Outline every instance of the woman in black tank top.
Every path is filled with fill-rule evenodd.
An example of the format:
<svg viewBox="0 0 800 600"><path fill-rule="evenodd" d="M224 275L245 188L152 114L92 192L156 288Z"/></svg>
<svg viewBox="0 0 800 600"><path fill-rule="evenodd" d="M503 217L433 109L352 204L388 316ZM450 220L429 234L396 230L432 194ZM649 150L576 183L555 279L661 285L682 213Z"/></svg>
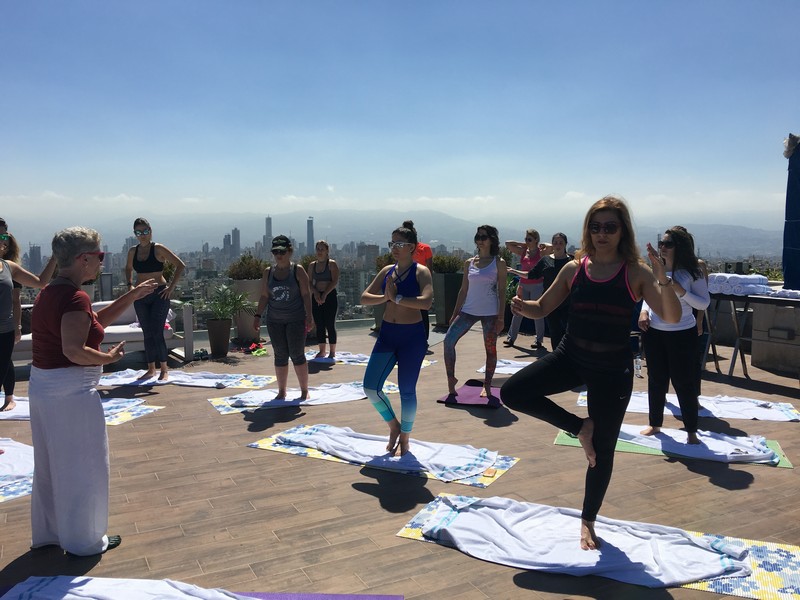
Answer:
<svg viewBox="0 0 800 600"><path fill-rule="evenodd" d="M665 321L677 322L681 313L680 304L656 251L648 244L648 256L653 266L652 272L640 259L627 206L621 199L609 196L596 202L587 213L583 226L582 247L577 259L564 266L553 283L539 300L527 301L514 297L511 312L531 318L544 318L570 297L570 303L567 330L561 344L554 351L512 376L501 388L501 400L509 408L535 416L577 436L585 452L588 464L580 529L580 546L584 549L596 549L601 544L594 531L595 521L611 478L615 445L633 386L632 354L628 342L634 308L642 296ZM588 397L588 417L576 416L546 397L586 384Z"/></svg>
<svg viewBox="0 0 800 600"><path fill-rule="evenodd" d="M139 243L128 251L125 272L128 290L134 288L133 271L136 271L136 284L149 280L154 280L157 286L154 292L133 303L144 338L145 354L148 368L142 378L150 378L156 374L156 362L160 368L159 381L164 381L168 379L167 349L164 337L164 329L170 306L171 295L185 267L184 262L167 247L152 240L152 228L145 218L137 218L134 222L134 233ZM175 269L170 281L166 281L163 272L165 263L173 264Z"/></svg>

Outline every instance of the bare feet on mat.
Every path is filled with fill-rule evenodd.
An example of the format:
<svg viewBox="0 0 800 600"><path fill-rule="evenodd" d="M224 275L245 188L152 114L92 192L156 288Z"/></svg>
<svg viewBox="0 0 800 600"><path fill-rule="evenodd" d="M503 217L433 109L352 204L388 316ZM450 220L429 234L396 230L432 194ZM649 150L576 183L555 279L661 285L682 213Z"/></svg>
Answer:
<svg viewBox="0 0 800 600"><path fill-rule="evenodd" d="M300 400L308 400L309 398L309 393L307 389L305 390L301 390Z"/></svg>
<svg viewBox="0 0 800 600"><path fill-rule="evenodd" d="M660 427L657 427L649 426L644 429L640 431L640 434L645 436L649 436L654 435L660 432Z"/></svg>
<svg viewBox="0 0 800 600"><path fill-rule="evenodd" d="M585 452L590 467L594 467L596 463L596 453L592 441L594 426L594 424L591 418L587 418L583 420L583 424L580 431L577 436L579 441Z"/></svg>
<svg viewBox="0 0 800 600"><path fill-rule="evenodd" d="M0 412L4 412L13 410L16 406L16 402L14 401L13 397L6 397L5 402L0 410Z"/></svg>
<svg viewBox="0 0 800 600"><path fill-rule="evenodd" d="M320 350L315 357L315 359L323 359L327 356L326 355L324 350Z"/></svg>
<svg viewBox="0 0 800 600"><path fill-rule="evenodd" d="M483 398L491 397L492 396L491 389L491 382L485 382L482 389L481 394L480 392L480 397Z"/></svg>
<svg viewBox="0 0 800 600"><path fill-rule="evenodd" d="M284 389L280 389L277 394L275 398L275 400L285 400L286 398L286 390Z"/></svg>
<svg viewBox="0 0 800 600"><path fill-rule="evenodd" d="M169 375L168 371L162 370L158 378L158 381L168 381L169 377Z"/></svg>
<svg viewBox="0 0 800 600"><path fill-rule="evenodd" d="M447 377L448 385L448 393L451 395L457 395L456 387L455 387L458 381L458 379L454 376L450 377L450 376Z"/></svg>
<svg viewBox="0 0 800 600"><path fill-rule="evenodd" d="M394 455L396 455L397 450L399 447L399 453L401 457L408 453L409 449L409 443L410 433L400 433L399 439L398 448L396 448Z"/></svg>
<svg viewBox="0 0 800 600"><path fill-rule="evenodd" d="M594 522L581 519L581 539L580 543L583 550L594 550L599 548L601 544L600 540L596 535L594 529Z"/></svg>
<svg viewBox="0 0 800 600"><path fill-rule="evenodd" d="M152 370L147 370L144 374L139 377L139 379L143 380L148 379L154 377L156 373L154 369Z"/></svg>
<svg viewBox="0 0 800 600"><path fill-rule="evenodd" d="M696 432L688 432L688 436L687 443L690 444L697 445L701 444L700 440L699 440Z"/></svg>
<svg viewBox="0 0 800 600"><path fill-rule="evenodd" d="M398 439L400 435L400 423L396 420L398 419L394 419L388 423L390 432L389 436L389 440L386 449L393 457L396 454L398 446Z"/></svg>

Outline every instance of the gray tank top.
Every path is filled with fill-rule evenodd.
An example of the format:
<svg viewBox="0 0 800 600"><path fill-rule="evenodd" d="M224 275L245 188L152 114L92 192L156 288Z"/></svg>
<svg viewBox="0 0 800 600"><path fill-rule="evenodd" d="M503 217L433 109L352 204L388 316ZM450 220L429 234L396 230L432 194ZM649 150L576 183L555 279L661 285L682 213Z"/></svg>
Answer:
<svg viewBox="0 0 800 600"><path fill-rule="evenodd" d="M4 260L2 260L3 269L0 273L0 333L6 333L14 331L15 326L13 312L13 303L12 299L13 285L12 275L8 263Z"/></svg>
<svg viewBox="0 0 800 600"><path fill-rule="evenodd" d="M275 323L286 323L306 320L305 309L295 271L297 266L292 262L287 279L280 280L274 279L274 268L270 268L268 286L270 294L267 308L267 321Z"/></svg>

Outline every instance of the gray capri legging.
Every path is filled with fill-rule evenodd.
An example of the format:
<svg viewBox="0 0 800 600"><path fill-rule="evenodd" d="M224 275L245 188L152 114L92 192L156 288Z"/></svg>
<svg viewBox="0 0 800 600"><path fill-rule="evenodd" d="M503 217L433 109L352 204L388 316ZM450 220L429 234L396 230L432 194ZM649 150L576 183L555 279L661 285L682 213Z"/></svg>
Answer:
<svg viewBox="0 0 800 600"><path fill-rule="evenodd" d="M305 352L306 326L305 320L283 323L279 323L267 321L267 328L274 353L274 364L276 367L287 366L290 358L295 366L306 363Z"/></svg>

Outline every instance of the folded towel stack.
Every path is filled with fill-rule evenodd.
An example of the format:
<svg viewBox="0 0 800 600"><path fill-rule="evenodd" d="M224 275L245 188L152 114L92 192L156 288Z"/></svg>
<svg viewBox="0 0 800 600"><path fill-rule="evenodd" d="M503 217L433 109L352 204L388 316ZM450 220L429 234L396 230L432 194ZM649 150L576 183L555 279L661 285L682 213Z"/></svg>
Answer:
<svg viewBox="0 0 800 600"><path fill-rule="evenodd" d="M768 280L765 276L756 274L748 275L744 275L720 273L710 273L708 282L709 292L728 295L744 295L771 294L771 289L768 284Z"/></svg>

